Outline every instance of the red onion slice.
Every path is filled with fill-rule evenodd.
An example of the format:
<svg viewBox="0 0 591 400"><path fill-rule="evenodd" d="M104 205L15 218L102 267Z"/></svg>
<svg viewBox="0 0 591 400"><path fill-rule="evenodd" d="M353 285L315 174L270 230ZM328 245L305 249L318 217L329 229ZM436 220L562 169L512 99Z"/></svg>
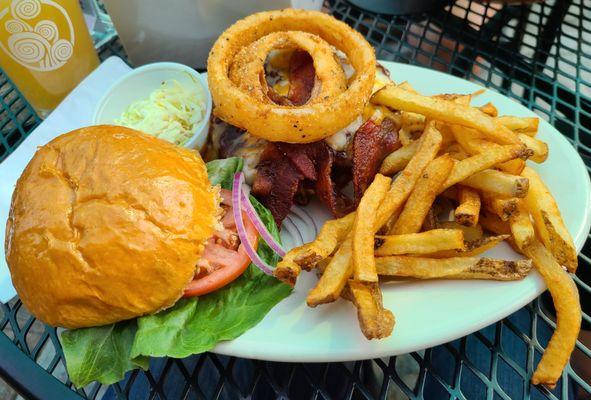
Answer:
<svg viewBox="0 0 591 400"><path fill-rule="evenodd" d="M233 184L232 196L233 214L235 221L238 235L245 250L254 265L255 265L263 272L268 275L273 275L273 267L268 264L263 260L259 256L248 239L242 215L242 202L243 194L242 189L244 180L244 176L242 172L237 172L234 177Z"/></svg>
<svg viewBox="0 0 591 400"><path fill-rule="evenodd" d="M249 200L244 190L241 190L241 200L243 208L248 217L253 224L260 235L263 239L279 256L284 257L286 252L266 228L263 222L260 218L254 207Z"/></svg>

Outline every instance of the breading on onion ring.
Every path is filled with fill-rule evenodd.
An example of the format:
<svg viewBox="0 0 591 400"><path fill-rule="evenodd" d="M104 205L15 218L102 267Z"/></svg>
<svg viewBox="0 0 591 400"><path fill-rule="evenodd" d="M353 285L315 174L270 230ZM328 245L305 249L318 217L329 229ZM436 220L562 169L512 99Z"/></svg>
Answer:
<svg viewBox="0 0 591 400"><path fill-rule="evenodd" d="M208 62L208 81L215 107L214 113L224 121L247 130L253 135L272 141L281 141L295 143L307 143L321 140L348 126L362 111L370 97L375 77L376 61L374 49L361 35L346 24L324 13L306 10L286 9L254 14L237 22L229 28L218 38L209 55ZM322 98L318 101L311 99L308 103L301 106L284 106L260 101L234 83L229 75L232 65L240 51L268 34L284 31L302 31L317 36L324 41L345 53L355 72L346 89L339 94ZM315 66L322 61L314 59Z"/></svg>
<svg viewBox="0 0 591 400"><path fill-rule="evenodd" d="M286 49L299 49L307 51L313 59L317 80L308 104L320 102L328 96L333 97L345 91L347 87L345 74L330 45L319 37L315 35L299 31L288 31L286 32L275 32L262 37L239 51L230 67L229 76L233 83L249 94L252 100L270 104L274 104L267 94L269 88L265 80L265 60L271 50Z"/></svg>

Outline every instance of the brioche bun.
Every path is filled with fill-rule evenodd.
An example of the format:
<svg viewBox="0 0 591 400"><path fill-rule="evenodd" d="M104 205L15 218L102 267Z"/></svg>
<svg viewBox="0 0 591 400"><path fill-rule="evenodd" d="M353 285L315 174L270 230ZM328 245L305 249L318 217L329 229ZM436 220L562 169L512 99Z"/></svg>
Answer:
<svg viewBox="0 0 591 400"><path fill-rule="evenodd" d="M58 137L38 150L18 181L13 195L6 233L5 249L13 283L22 301L31 313L49 325L73 328L103 325L155 312L173 305L182 295L184 289L192 279L206 240L212 235L217 222L218 205L216 191L210 186L205 165L198 154L134 130L117 126L101 125L76 130Z"/></svg>

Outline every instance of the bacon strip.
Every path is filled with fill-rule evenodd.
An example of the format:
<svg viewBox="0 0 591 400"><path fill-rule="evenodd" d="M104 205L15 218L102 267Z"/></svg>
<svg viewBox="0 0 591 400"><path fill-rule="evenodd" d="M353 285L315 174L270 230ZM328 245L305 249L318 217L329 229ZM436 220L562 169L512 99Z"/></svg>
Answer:
<svg viewBox="0 0 591 400"><path fill-rule="evenodd" d="M353 140L353 181L355 205L358 204L364 192L372 181L378 170L384 158L393 151L401 147L401 144L398 138L398 128L395 122L391 119L385 118L380 125L376 125L371 119L366 122L357 130Z"/></svg>
<svg viewBox="0 0 591 400"><path fill-rule="evenodd" d="M323 142L321 142L324 146L319 150L318 165L318 179L315 186L316 194L319 198L329 209L334 217L342 217L352 210L353 202L338 190L332 179L333 166L335 159L335 151Z"/></svg>
<svg viewBox="0 0 591 400"><path fill-rule="evenodd" d="M294 50L290 58L289 77L289 88L287 96L282 96L276 93L270 86L266 93L270 100L279 105L292 106L300 106L307 103L311 97L314 87L316 79L316 75L312 57L306 51L298 50Z"/></svg>
<svg viewBox="0 0 591 400"><path fill-rule="evenodd" d="M298 106L305 104L309 101L315 84L316 75L312 57L305 51L294 51L290 59L290 85L287 97L293 105Z"/></svg>
<svg viewBox="0 0 591 400"><path fill-rule="evenodd" d="M257 174L253 185L252 192L271 212L279 226L288 213L295 200L299 189L301 194L302 188L309 186L308 182L313 183L316 194L327 206L333 215L341 216L348 212L352 202L343 195L334 183L332 178L333 166L336 158L335 153L324 141L308 144L269 143L261 156L261 160L257 168ZM302 200L306 200L302 196L298 196Z"/></svg>
<svg viewBox="0 0 591 400"><path fill-rule="evenodd" d="M258 198L271 212L277 224L280 225L283 220L288 215L298 188L300 182L304 177L291 162L289 158L286 158L278 148L275 143L269 142L261 156L261 160L257 167L257 174L252 187L252 194Z"/></svg>

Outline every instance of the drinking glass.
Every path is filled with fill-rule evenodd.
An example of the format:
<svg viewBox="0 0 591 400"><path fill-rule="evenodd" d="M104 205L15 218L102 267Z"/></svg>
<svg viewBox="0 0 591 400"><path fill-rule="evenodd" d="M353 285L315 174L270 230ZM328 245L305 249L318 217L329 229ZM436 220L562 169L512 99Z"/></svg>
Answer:
<svg viewBox="0 0 591 400"><path fill-rule="evenodd" d="M0 0L0 66L42 118L54 109L69 92L85 77L98 66L99 61L84 19L78 0Z"/></svg>

